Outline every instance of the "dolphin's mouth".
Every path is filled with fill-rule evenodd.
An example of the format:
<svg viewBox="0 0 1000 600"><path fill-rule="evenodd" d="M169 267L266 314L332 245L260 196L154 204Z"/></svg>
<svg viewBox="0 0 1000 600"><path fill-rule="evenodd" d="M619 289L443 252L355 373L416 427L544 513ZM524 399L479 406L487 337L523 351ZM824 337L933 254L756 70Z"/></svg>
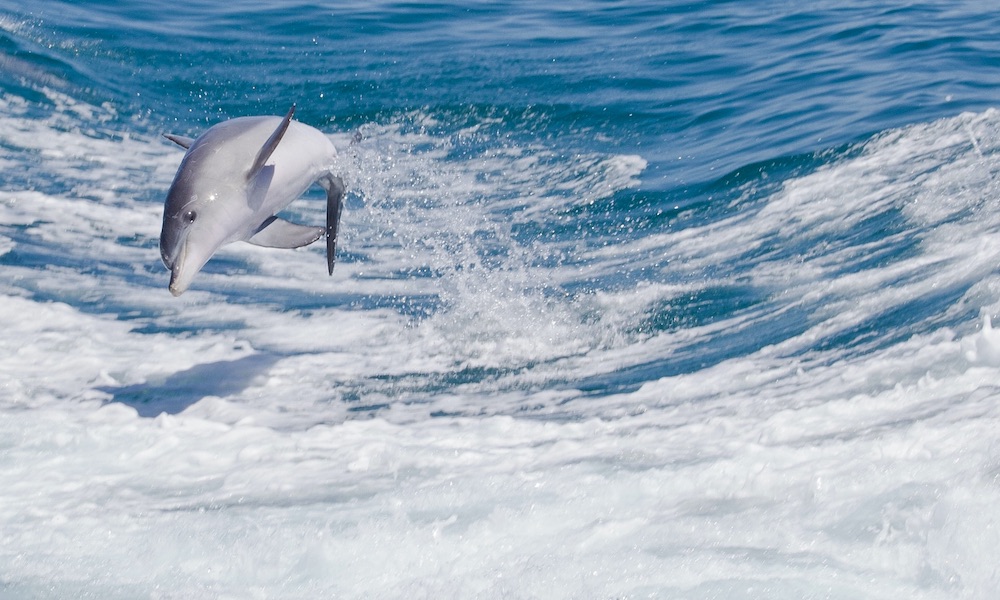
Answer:
<svg viewBox="0 0 1000 600"><path fill-rule="evenodd" d="M173 271L177 265L183 262L183 256L185 252L186 240L186 232L176 227L174 223L165 216L163 226L161 230L159 247L160 247L161 260L164 266L169 270Z"/></svg>
<svg viewBox="0 0 1000 600"><path fill-rule="evenodd" d="M185 292L194 277L194 274L186 275L184 267L186 261L183 259L187 258L187 240L183 242L169 267L170 271L170 293L175 296L179 296Z"/></svg>
<svg viewBox="0 0 1000 600"><path fill-rule="evenodd" d="M171 276L168 290L175 296L179 296L187 290L195 277L201 270L218 248L220 244L210 244L200 243L205 240L193 239L188 234L177 249L170 268Z"/></svg>
<svg viewBox="0 0 1000 600"><path fill-rule="evenodd" d="M164 263L170 271L171 275L169 285L169 290L175 297L181 295L188 287L193 276L185 276L185 267L187 252L187 239L180 245L172 257L163 256Z"/></svg>
<svg viewBox="0 0 1000 600"><path fill-rule="evenodd" d="M182 285L178 279L179 269L173 269L171 275L169 290L173 296L177 297L183 293L187 289L187 285Z"/></svg>
<svg viewBox="0 0 1000 600"><path fill-rule="evenodd" d="M168 270L172 270L174 262L165 249L161 243L161 259L162 263Z"/></svg>

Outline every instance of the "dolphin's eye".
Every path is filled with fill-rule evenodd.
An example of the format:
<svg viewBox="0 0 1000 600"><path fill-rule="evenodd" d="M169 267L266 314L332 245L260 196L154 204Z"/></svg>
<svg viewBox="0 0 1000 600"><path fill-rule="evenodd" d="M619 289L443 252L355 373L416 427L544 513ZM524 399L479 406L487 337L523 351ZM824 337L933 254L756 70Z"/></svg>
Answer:
<svg viewBox="0 0 1000 600"><path fill-rule="evenodd" d="M193 223L197 217L197 213L194 211L188 211L184 213L183 218L184 221L189 224Z"/></svg>

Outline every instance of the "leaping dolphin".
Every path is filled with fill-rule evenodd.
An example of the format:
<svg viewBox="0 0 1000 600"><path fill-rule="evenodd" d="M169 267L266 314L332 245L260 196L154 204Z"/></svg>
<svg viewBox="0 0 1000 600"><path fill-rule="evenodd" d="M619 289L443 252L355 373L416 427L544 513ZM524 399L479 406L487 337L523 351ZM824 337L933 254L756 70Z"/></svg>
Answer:
<svg viewBox="0 0 1000 600"><path fill-rule="evenodd" d="M219 248L228 243L244 241L261 246L280 248L294 248L311 244L325 234L328 271L332 276L335 259L335 247L345 188L341 179L331 173L337 151L327 137L314 128L292 120L295 109L294 103L284 118L267 116L235 118L215 125L195 139L165 133L167 138L187 150L166 197L160 241L161 259L171 273L169 289L175 297L187 290L194 277ZM325 227L299 225L274 216L315 183L319 183L327 192L327 215Z"/></svg>

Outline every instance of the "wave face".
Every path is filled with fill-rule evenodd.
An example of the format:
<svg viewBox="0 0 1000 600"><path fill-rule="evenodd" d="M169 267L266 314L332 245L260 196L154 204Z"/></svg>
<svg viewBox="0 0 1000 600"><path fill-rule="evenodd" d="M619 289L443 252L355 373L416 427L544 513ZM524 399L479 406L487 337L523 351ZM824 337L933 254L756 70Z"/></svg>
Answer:
<svg viewBox="0 0 1000 600"><path fill-rule="evenodd" d="M532 3L210 3L182 0L171 10L146 2L0 2L0 596L7 598L597 597L730 598L981 598L1000 587L994 559L1000 523L1000 336L992 325L1000 311L1000 114L996 106L999 13L979 2L877 7L858 2L801 5L719 1L682 4L575 2L548 9ZM336 271L327 278L322 247L275 251L238 243L220 250L181 298L171 297L157 248L163 200L182 155L161 133L194 136L227 117L284 113L294 101L298 119L325 131L341 153L337 167L348 186ZM322 223L325 197L317 187L287 209L293 221Z"/></svg>

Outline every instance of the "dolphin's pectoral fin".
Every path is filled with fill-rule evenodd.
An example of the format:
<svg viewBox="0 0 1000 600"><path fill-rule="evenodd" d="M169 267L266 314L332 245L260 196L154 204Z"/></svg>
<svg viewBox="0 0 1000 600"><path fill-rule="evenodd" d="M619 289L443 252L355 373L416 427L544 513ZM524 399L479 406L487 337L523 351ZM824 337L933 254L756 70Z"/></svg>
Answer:
<svg viewBox="0 0 1000 600"><path fill-rule="evenodd" d="M246 177L247 181L253 180L264 166L267 161L281 140L289 125L295 111L295 104L293 103L290 109L279 125L261 148L253 164L248 172Z"/></svg>
<svg viewBox="0 0 1000 600"><path fill-rule="evenodd" d="M164 133L163 136L167 139L181 147L187 150L193 144L195 140L191 138L174 134Z"/></svg>
<svg viewBox="0 0 1000 600"><path fill-rule="evenodd" d="M325 231L323 227L314 227L297 224L272 216L264 222L254 235L245 241L255 245L274 248L296 248L310 244L321 238Z"/></svg>
<svg viewBox="0 0 1000 600"><path fill-rule="evenodd" d="M335 260L335 251L338 229L343 206L343 197L345 193L345 187L340 177L328 176L320 181L321 185L327 190L327 196L326 249L327 253L328 273L332 276Z"/></svg>

